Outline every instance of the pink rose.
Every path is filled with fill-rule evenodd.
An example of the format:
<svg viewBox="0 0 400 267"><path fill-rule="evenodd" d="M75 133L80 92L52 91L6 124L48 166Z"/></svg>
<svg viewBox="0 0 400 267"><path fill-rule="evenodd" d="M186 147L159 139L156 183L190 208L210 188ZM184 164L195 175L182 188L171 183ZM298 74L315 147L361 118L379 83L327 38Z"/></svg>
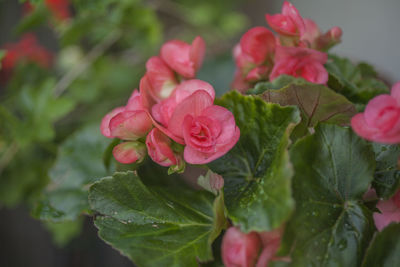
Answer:
<svg viewBox="0 0 400 267"><path fill-rule="evenodd" d="M391 198L392 199L379 201L376 207L380 210L381 213L374 212L373 216L376 226L379 231L380 231L391 223L394 222L396 223L400 223L400 191L399 191Z"/></svg>
<svg viewBox="0 0 400 267"><path fill-rule="evenodd" d="M125 164L129 164L142 161L146 155L146 147L143 143L134 141L132 142L124 142L119 144L113 148L113 155L116 160L121 163Z"/></svg>
<svg viewBox="0 0 400 267"><path fill-rule="evenodd" d="M240 136L240 129L236 126L233 114L228 110L222 107L214 105L212 97L205 90L198 90L177 105L168 123L168 131L178 137L183 138L186 145L184 151L184 158L186 162L194 164L205 164L222 156L228 152L237 142Z"/></svg>
<svg viewBox="0 0 400 267"><path fill-rule="evenodd" d="M176 87L178 83L177 83L174 72L166 65L160 57L153 56L149 59L146 64L146 70L147 70L146 74L150 86L148 90L150 94L157 102L162 100L168 98Z"/></svg>
<svg viewBox="0 0 400 267"><path fill-rule="evenodd" d="M197 71L200 67L203 61L205 53L205 43L203 39L199 36L193 40L191 45L188 44L179 40L172 40L164 44L161 49L161 57L168 66L179 74L186 78L194 78Z"/></svg>
<svg viewBox="0 0 400 267"><path fill-rule="evenodd" d="M266 19L271 28L281 35L288 36L302 36L305 30L305 27L303 19L296 8L289 1L285 1L282 8L282 13L280 14L271 15L267 14Z"/></svg>
<svg viewBox="0 0 400 267"><path fill-rule="evenodd" d="M351 123L353 130L360 136L368 140L381 143L393 144L400 143L400 81L392 87L391 95L386 95L386 94L377 96L370 101L367 105L364 112L357 114L352 118Z"/></svg>
<svg viewBox="0 0 400 267"><path fill-rule="evenodd" d="M146 140L146 144L148 151L148 153L152 160L162 166L168 166L177 165L180 158L171 148L171 140L158 129L154 128L147 136Z"/></svg>
<svg viewBox="0 0 400 267"><path fill-rule="evenodd" d="M310 82L320 84L325 84L328 80L328 73L324 67L327 60L327 54L322 52L307 48L297 47L286 47L278 46L276 49L275 60L275 64L270 75L270 80L274 80L281 75L284 74L290 75L296 77L301 77Z"/></svg>
<svg viewBox="0 0 400 267"><path fill-rule="evenodd" d="M258 257L261 246L261 241L259 235L255 232L251 232L247 234L243 233L235 227L230 227L226 232L223 238L222 245L222 256L223 262L226 267L250 267L254 265Z"/></svg>

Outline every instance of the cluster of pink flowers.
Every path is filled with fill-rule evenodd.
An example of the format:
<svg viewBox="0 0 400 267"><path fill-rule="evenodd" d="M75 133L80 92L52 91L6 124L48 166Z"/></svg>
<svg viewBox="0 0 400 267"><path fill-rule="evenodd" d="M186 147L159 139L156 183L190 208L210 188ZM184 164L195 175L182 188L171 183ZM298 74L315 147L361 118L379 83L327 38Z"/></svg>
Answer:
<svg viewBox="0 0 400 267"><path fill-rule="evenodd" d="M319 28L313 20L302 18L297 9L290 3L285 0L281 14L270 15L266 14L266 20L271 28L277 33L276 37L269 29L260 26L252 28L243 35L239 44L236 45L233 52L237 68L233 84L233 89L243 91L249 88L256 82L264 80L273 80L284 74L302 78L313 83L324 84L328 81L328 74L324 66L327 60L327 54L324 52L334 45L340 42L342 34L340 27L334 27L327 32L322 34Z"/></svg>
<svg viewBox="0 0 400 267"><path fill-rule="evenodd" d="M11 76L14 69L18 63L23 62L35 63L43 68L49 68L52 63L53 57L52 53L47 50L39 44L35 35L29 33L22 36L22 37L18 42L14 43L8 43L3 46L2 49L6 50L4 57L1 62L0 80L5 83Z"/></svg>
<svg viewBox="0 0 400 267"><path fill-rule="evenodd" d="M162 46L159 56L151 57L146 64L146 72L140 83L139 91L135 90L125 106L114 109L103 118L101 125L101 133L108 138L118 138L125 141L113 148L113 154L117 161L127 164L142 160L147 154L157 163L163 166L171 166L176 170L182 170L185 161L192 164L205 164L220 157L229 151L238 141L240 134L233 115L229 110L213 104L215 97L215 92L212 86L206 82L194 78L203 61L205 50L205 43L201 37L196 37L191 45L178 40L169 41Z"/></svg>
<svg viewBox="0 0 400 267"><path fill-rule="evenodd" d="M44 3L51 13L57 20L62 21L68 20L71 17L70 6L69 0L45 0ZM34 6L29 2L31 1L28 1L24 3L23 8L23 14L26 15L30 14L34 9Z"/></svg>
<svg viewBox="0 0 400 267"><path fill-rule="evenodd" d="M242 233L237 227L230 227L226 232L223 238L222 245L222 256L223 262L226 267L234 267L238 266L245 267L249 267L253 266L260 267L267 267L270 261L277 260L286 261L286 258L277 258L275 255L280 246L282 233L282 229L273 230L273 231L257 233L259 232Z"/></svg>
<svg viewBox="0 0 400 267"><path fill-rule="evenodd" d="M392 87L390 95L384 94L373 98L367 105L364 112L356 115L352 118L351 123L353 130L362 137L368 140L380 143L393 144L400 143L400 81Z"/></svg>

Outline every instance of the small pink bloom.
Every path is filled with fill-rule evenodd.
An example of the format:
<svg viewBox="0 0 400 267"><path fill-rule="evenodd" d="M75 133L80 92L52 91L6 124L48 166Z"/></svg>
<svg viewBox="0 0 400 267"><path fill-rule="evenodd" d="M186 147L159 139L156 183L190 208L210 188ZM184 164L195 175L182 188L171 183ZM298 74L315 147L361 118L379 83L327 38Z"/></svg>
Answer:
<svg viewBox="0 0 400 267"><path fill-rule="evenodd" d="M147 61L146 66L146 71L147 69L146 75L151 86L149 89L149 92L154 99L158 102L169 97L178 84L176 80L174 72L166 65L160 57L152 57Z"/></svg>
<svg viewBox="0 0 400 267"><path fill-rule="evenodd" d="M124 142L119 144L113 148L113 155L116 160L121 163L126 164L130 164L138 161L140 162L146 155L146 147L143 143L137 142Z"/></svg>
<svg viewBox="0 0 400 267"><path fill-rule="evenodd" d="M186 78L194 78L197 71L200 67L203 61L205 53L205 43L203 39L199 36L194 39L191 45L188 44L179 40L172 40L164 44L161 49L161 57L167 65L179 74Z"/></svg>
<svg viewBox="0 0 400 267"><path fill-rule="evenodd" d="M148 153L152 160L162 166L168 166L177 165L179 160L179 156L172 150L171 145L171 140L158 129L154 128L147 136L146 140L146 144L148 151Z"/></svg>
<svg viewBox="0 0 400 267"><path fill-rule="evenodd" d="M324 67L327 60L327 54L322 52L311 49L299 47L284 47L280 46L276 48L275 60L275 64L270 75L270 80L274 80L281 75L284 74L290 75L296 77L301 77L310 82L320 84L325 84L328 80L328 73Z"/></svg>
<svg viewBox="0 0 400 267"><path fill-rule="evenodd" d="M125 110L112 117L109 123L109 127L111 136L124 140L135 140L146 135L150 131L152 127L152 123L151 119L146 111L142 110L138 110L134 111Z"/></svg>
<svg viewBox="0 0 400 267"><path fill-rule="evenodd" d="M247 57L251 59L252 63L259 65L263 63L273 56L274 50L275 50L276 40L272 32L264 27L254 27L245 33L242 37L240 41L240 46L242 53Z"/></svg>
<svg viewBox="0 0 400 267"><path fill-rule="evenodd" d="M400 191L398 191L395 196L388 200L379 201L376 207L380 210L381 213L374 212L373 216L377 229L380 231L391 223L393 222L398 223L400 223Z"/></svg>
<svg viewBox="0 0 400 267"><path fill-rule="evenodd" d="M258 257L259 252L261 248L261 241L259 235L255 232L251 232L247 234L243 233L235 227L230 227L226 232L223 238L222 245L222 256L223 262L226 267L250 267L254 265Z"/></svg>
<svg viewBox="0 0 400 267"><path fill-rule="evenodd" d="M351 123L353 130L360 136L368 140L381 143L393 144L400 143L400 81L392 87L391 95L380 95L372 99L366 106L364 113L358 113L352 118Z"/></svg>
<svg viewBox="0 0 400 267"><path fill-rule="evenodd" d="M304 21L299 12L289 1L285 1L282 8L282 13L280 14L271 15L267 14L266 19L271 28L275 30L278 33L285 36L300 36L304 33L305 29Z"/></svg>
<svg viewBox="0 0 400 267"><path fill-rule="evenodd" d="M124 108L126 107L122 106L114 109L103 117L100 128L102 135L108 138L115 138L111 135L110 126L109 128L110 121L113 117L122 112L126 109Z"/></svg>

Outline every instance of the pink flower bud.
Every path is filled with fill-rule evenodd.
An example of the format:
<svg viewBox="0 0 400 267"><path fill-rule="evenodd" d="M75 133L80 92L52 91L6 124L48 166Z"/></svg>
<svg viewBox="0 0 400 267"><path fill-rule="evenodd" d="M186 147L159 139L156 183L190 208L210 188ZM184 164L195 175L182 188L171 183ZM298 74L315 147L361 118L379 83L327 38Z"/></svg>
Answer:
<svg viewBox="0 0 400 267"><path fill-rule="evenodd" d="M177 85L178 84L176 80L174 72L164 63L160 57L152 57L147 61L146 66L147 71L146 74L147 77L151 86L149 92L154 99L158 102L169 97Z"/></svg>
<svg viewBox="0 0 400 267"><path fill-rule="evenodd" d="M154 128L147 136L146 140L146 144L148 151L148 153L152 160L162 166L170 166L178 164L178 155L172 150L171 145L171 140L158 129Z"/></svg>
<svg viewBox="0 0 400 267"><path fill-rule="evenodd" d="M257 262L256 267L268 267L268 263L274 259L276 253L280 246L282 233L284 228L280 228L275 230L266 232L259 233L260 236L262 241L263 247L262 251Z"/></svg>
<svg viewBox="0 0 400 267"><path fill-rule="evenodd" d="M119 144L113 148L113 155L116 160L121 163L125 164L129 164L142 161L143 159L146 155L146 147L143 143L134 141L132 142L124 142Z"/></svg>
<svg viewBox="0 0 400 267"><path fill-rule="evenodd" d="M150 131L152 127L152 122L147 112L142 110L132 111L125 110L125 111L119 113L112 118L109 123L109 127L111 136L124 140L135 140L146 135Z"/></svg>
<svg viewBox="0 0 400 267"><path fill-rule="evenodd" d="M341 28L336 26L336 27L331 28L330 30L323 35L318 38L317 43L317 49L322 50L327 50L333 46L341 42L342 31Z"/></svg>
<svg viewBox="0 0 400 267"><path fill-rule="evenodd" d="M302 36L305 30L305 27L303 19L300 15L299 11L289 2L285 1L283 5L281 14L271 15L267 14L266 19L271 28L281 35L288 36Z"/></svg>
<svg viewBox="0 0 400 267"><path fill-rule="evenodd" d="M100 128L101 132L105 137L110 138L115 138L111 135L110 126L109 128L110 121L113 117L122 112L126 109L124 108L126 107L122 106L114 109L103 117Z"/></svg>
<svg viewBox="0 0 400 267"><path fill-rule="evenodd" d="M393 144L400 143L400 81L392 87L391 95L386 95L386 94L377 96L368 103L363 113L358 113L352 118L351 123L353 130L360 136L368 140L381 143Z"/></svg>
<svg viewBox="0 0 400 267"><path fill-rule="evenodd" d="M376 207L380 210L380 213L374 212L373 216L377 229L380 231L387 226L393 222L398 223L400 223L400 191L398 191L391 199L379 201Z"/></svg>
<svg viewBox="0 0 400 267"><path fill-rule="evenodd" d="M200 67L203 61L204 56L205 52L205 44L203 39L199 36L194 39L191 45L188 44L179 40L172 40L164 44L161 49L161 57L167 65L179 74L186 78L194 78L197 71Z"/></svg>
<svg viewBox="0 0 400 267"><path fill-rule="evenodd" d="M275 59L275 64L270 75L270 80L273 80L283 74L290 75L296 77L301 77L310 82L320 84L325 84L328 80L328 73L324 67L327 60L327 54L322 52L311 49L299 47L283 47L279 46L276 50Z"/></svg>
<svg viewBox="0 0 400 267"><path fill-rule="evenodd" d="M261 241L259 235L255 232L251 232L247 234L241 232L238 228L234 227L230 227L226 232L223 238L222 245L222 256L223 262L226 267L250 267L254 265L258 257L261 246Z"/></svg>

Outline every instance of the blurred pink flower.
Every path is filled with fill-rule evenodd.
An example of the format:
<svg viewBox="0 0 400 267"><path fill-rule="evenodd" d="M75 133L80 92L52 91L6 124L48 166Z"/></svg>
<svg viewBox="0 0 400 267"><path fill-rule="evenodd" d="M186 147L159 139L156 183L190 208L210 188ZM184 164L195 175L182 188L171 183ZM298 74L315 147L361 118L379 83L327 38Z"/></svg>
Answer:
<svg viewBox="0 0 400 267"><path fill-rule="evenodd" d="M273 15L266 14L266 19L271 28L281 35L288 36L303 36L305 29L304 21L299 12L294 5L287 1L285 1L282 7L281 14L277 14Z"/></svg>
<svg viewBox="0 0 400 267"><path fill-rule="evenodd" d="M373 216L377 229L380 231L391 223L393 222L398 223L400 223L400 191L398 191L391 199L379 201L376 207L379 209L381 213L374 212Z"/></svg>

